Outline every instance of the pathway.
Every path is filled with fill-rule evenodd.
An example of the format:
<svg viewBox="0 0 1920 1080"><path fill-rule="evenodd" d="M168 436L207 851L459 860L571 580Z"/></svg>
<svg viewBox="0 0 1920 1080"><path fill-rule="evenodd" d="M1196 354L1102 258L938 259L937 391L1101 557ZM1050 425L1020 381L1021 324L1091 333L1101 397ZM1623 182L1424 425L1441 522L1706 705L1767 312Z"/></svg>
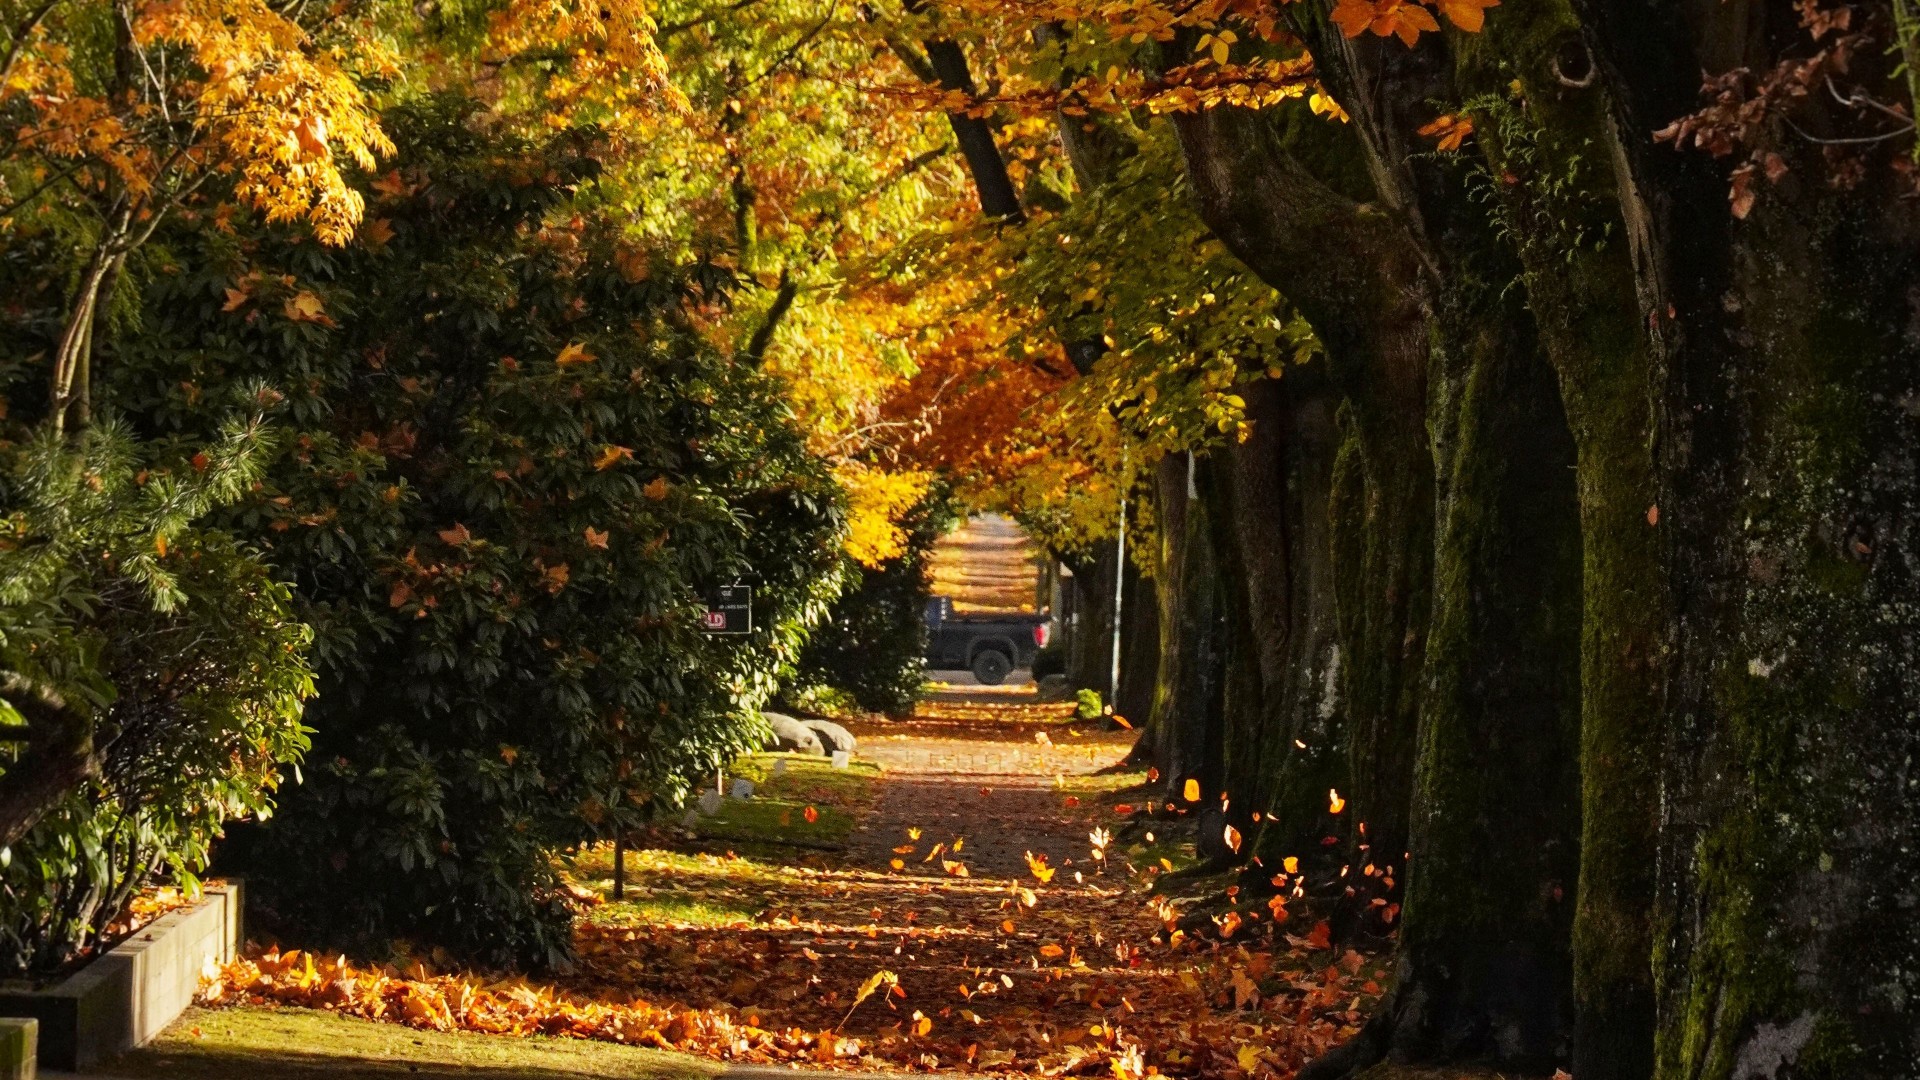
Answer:
<svg viewBox="0 0 1920 1080"><path fill-rule="evenodd" d="M1130 735L1071 720L1070 709L1002 694L949 695L904 722L859 724L860 756L883 766L875 792L848 773L788 771L819 804L818 828L845 827L844 850L823 855L821 843L754 848L748 857L671 838L629 854L630 899L591 907L577 925L578 968L550 985L423 969L371 970L295 953L260 956L225 973L230 1000L313 1005L429 1029L571 1036L682 1050L724 1063L743 1080L754 1066L1043 1075L1287 1080L1304 1060L1354 1032L1385 975L1359 955L1328 947L1325 926L1300 917L1279 925L1263 905L1251 905L1206 940L1168 934L1178 904L1147 891L1167 848L1095 854L1131 810L1120 786L1139 778L1106 772L1129 750ZM807 836L794 811L754 800L787 831L769 835ZM610 866L600 848L575 863L589 885ZM196 1052L197 1027L170 1052Z"/></svg>

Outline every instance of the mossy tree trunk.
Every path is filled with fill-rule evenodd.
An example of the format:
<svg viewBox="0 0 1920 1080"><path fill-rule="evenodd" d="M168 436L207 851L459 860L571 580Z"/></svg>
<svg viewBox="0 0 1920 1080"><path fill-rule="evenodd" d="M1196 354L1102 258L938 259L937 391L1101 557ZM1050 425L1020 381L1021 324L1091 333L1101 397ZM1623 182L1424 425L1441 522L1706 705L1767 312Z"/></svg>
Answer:
<svg viewBox="0 0 1920 1080"><path fill-rule="evenodd" d="M1741 67L1763 73L1814 48L1793 3L1741 4L1576 2L1613 109L1615 194L1632 248L1639 316L1654 363L1647 391L1655 412L1655 496L1672 594L1659 802L1655 1076L1704 1080L1756 1077L1914 1077L1920 1056L1920 920L1914 919L1920 856L1913 763L1920 748L1920 683L1914 670L1920 615L1915 574L1920 512L1920 211L1901 194L1893 143L1864 148L1856 184L1831 184L1827 149L1782 127L1783 181L1763 187L1745 221L1728 213L1728 163L1656 143L1645 135L1700 107L1699 77ZM1843 131L1848 120L1838 96L1814 94L1796 104L1800 131ZM1861 49L1848 78L1889 78L1892 58ZM1861 4L1854 22L1889 19L1887 4Z"/></svg>
<svg viewBox="0 0 1920 1080"><path fill-rule="evenodd" d="M1572 1033L1571 927L1578 867L1579 541L1573 446L1552 376L1524 308L1506 287L1519 269L1495 250L1493 229L1453 171L1419 160L1407 141L1433 96L1452 91L1445 49L1395 50L1326 32L1311 38L1321 71L1351 114L1377 198L1355 206L1306 174L1255 116L1223 109L1179 122L1204 212L1226 243L1286 294L1316 328L1345 401L1353 437L1336 475L1335 521L1371 510L1398 516L1393 528L1363 542L1341 575L1344 635L1362 640L1350 677L1373 692L1349 697L1347 707L1405 721L1415 703L1421 709L1411 831L1389 840L1369 826L1351 872L1401 870L1399 837L1412 836L1400 976L1393 996L1361 1038L1309 1072L1334 1077L1385 1055L1416 1061L1478 1060L1538 1068L1566 1061ZM1410 731L1371 726L1356 716L1351 732L1356 781L1374 766L1412 761ZM1407 796L1404 777L1367 775L1354 824ZM1432 618L1424 638L1403 619L1424 593L1430 566ZM1433 492L1435 517L1408 511L1407 492Z"/></svg>
<svg viewBox="0 0 1920 1080"><path fill-rule="evenodd" d="M1320 360L1247 387L1248 438L1215 450L1220 491L1215 540L1223 553L1222 598L1228 619L1223 790L1230 796L1226 820L1255 842L1240 853L1280 857L1303 854L1327 831L1328 788L1346 785L1344 732L1339 728L1339 654L1329 511L1334 461L1339 445L1333 394Z"/></svg>
<svg viewBox="0 0 1920 1080"><path fill-rule="evenodd" d="M1464 60L1462 81L1482 94L1479 147L1487 160L1489 190L1523 272L1527 303L1554 371L1577 451L1581 547L1581 865L1574 933L1576 1031L1573 1075L1594 1080L1642 1080L1652 1072L1654 851L1658 844L1659 751L1664 701L1665 630L1672 608L1655 502L1653 355L1646 334L1607 147L1612 140L1605 90L1593 77L1593 62L1567 5L1545 1L1493 23Z"/></svg>

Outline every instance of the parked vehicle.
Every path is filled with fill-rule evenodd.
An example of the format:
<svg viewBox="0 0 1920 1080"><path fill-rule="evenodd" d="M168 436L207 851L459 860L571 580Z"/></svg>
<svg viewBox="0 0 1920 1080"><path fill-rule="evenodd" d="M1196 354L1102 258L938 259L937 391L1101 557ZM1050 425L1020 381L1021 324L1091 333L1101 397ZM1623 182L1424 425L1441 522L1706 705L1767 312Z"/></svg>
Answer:
<svg viewBox="0 0 1920 1080"><path fill-rule="evenodd" d="M927 602L925 619L928 630L927 667L937 670L970 670L982 685L1001 685L1015 668L1031 666L1035 653L1050 641L1052 628L1050 615L1044 614L1012 613L955 614L950 597L934 597Z"/></svg>

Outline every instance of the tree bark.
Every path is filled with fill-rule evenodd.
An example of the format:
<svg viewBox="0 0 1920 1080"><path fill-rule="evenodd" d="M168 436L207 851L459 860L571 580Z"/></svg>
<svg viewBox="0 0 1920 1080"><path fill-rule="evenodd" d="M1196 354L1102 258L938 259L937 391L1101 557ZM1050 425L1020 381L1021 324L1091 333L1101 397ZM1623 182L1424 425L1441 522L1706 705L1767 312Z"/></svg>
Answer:
<svg viewBox="0 0 1920 1080"><path fill-rule="evenodd" d="M26 743L26 748L0 776L0 849L11 846L25 836L42 817L90 779L99 776L105 756L93 740L93 724L53 692L32 685L17 676L0 677L0 693L26 722L23 728L9 728L0 733L12 741Z"/></svg>
<svg viewBox="0 0 1920 1080"><path fill-rule="evenodd" d="M1603 4L1582 0L1574 5L1611 101L1616 202L1631 245L1638 314L1650 357L1655 497L1671 592L1657 856L1655 1076L1712 1080L1754 1076L1913 1077L1920 939L1912 883L1920 874L1920 816L1913 812L1912 762L1920 748L1920 695L1912 668L1920 625L1914 569L1920 502L1920 396L1920 219L1899 192L1889 146L1869 154L1855 186L1828 184L1824 149L1791 136L1780 145L1787 179L1765 187L1744 222L1728 212L1726 163L1654 143L1648 134L1701 106L1700 77L1742 66L1762 73L1813 48L1794 5L1780 0L1729 7L1705 2ZM1798 105L1802 130L1821 130L1836 102L1816 93ZM1887 59L1863 49L1851 77L1887 76ZM1878 3L1855 10L1856 21L1886 12Z"/></svg>

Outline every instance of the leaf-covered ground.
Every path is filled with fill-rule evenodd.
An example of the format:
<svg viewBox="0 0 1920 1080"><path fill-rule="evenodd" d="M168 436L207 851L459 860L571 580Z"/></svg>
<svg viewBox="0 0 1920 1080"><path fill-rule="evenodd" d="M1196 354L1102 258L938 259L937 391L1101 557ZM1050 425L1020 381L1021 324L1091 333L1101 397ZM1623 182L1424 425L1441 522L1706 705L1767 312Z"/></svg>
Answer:
<svg viewBox="0 0 1920 1080"><path fill-rule="evenodd" d="M1115 770L1132 737L1070 720L1066 706L949 702L924 705L912 721L863 726L860 754L880 770L836 773L815 763L759 758L738 768L760 781L755 798L684 828L661 829L628 855L626 898L611 900L611 853L602 847L570 859L570 871L588 903L578 924L579 969L547 985L434 972L366 969L301 955L273 954L230 968L211 996L316 1005L422 1027L585 1037L686 1050L725 1060L873 1069L1285 1078L1311 1056L1354 1031L1385 978L1372 959L1328 947L1325 927L1304 914L1237 921L1226 938L1168 933L1185 902L1149 886L1179 861L1178 846L1126 847L1111 839L1134 776Z"/></svg>

